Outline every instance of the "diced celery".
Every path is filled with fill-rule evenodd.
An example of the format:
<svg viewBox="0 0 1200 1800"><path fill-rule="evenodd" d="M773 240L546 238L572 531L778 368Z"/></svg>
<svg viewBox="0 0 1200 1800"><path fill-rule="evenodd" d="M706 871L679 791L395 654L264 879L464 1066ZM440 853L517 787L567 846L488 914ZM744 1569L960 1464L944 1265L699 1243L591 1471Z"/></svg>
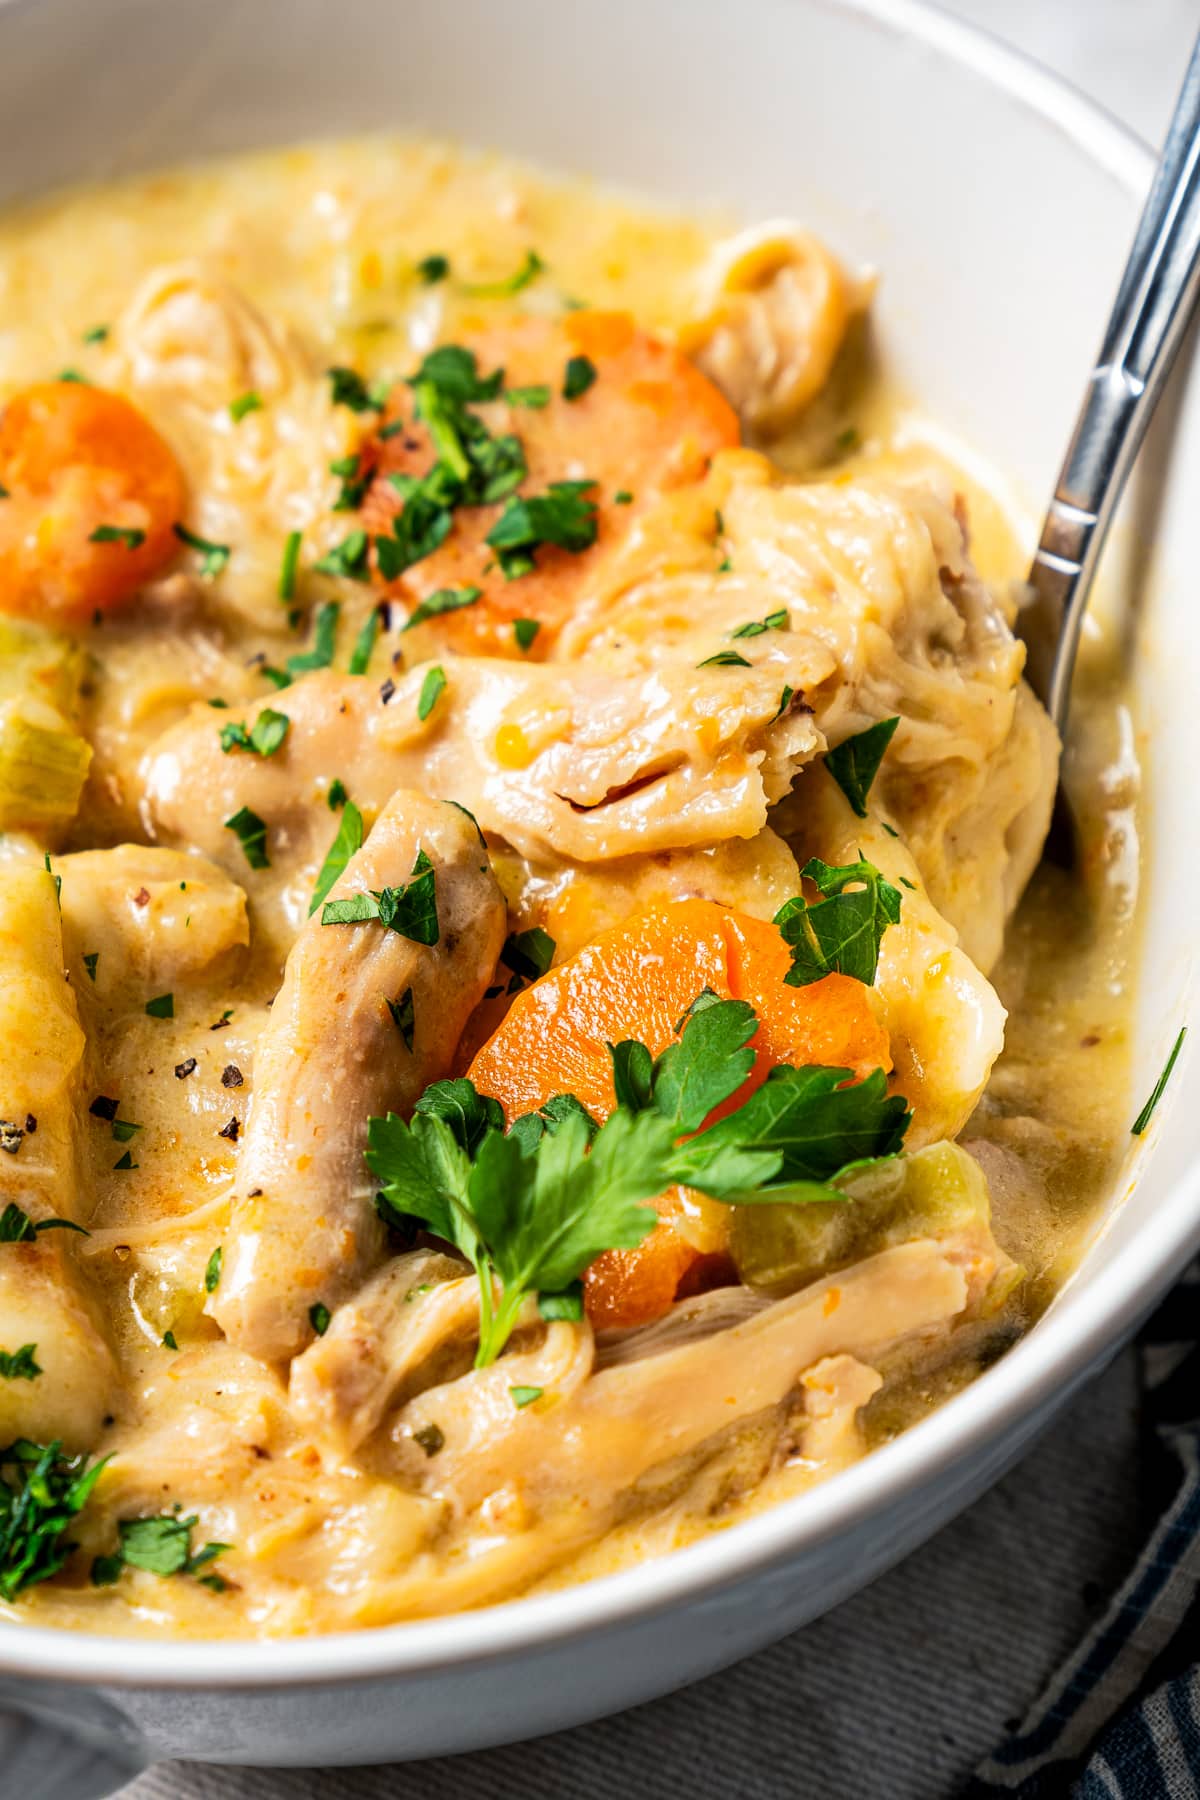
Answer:
<svg viewBox="0 0 1200 1800"><path fill-rule="evenodd" d="M0 616L0 701L23 696L42 701L54 707L68 719L74 719L78 711L85 664L84 654L78 646L62 635L32 622Z"/></svg>
<svg viewBox="0 0 1200 1800"><path fill-rule="evenodd" d="M976 1223L989 1223L990 1199L985 1173L973 1157L953 1143L945 1142L862 1169L835 1182L848 1195L845 1201L803 1205L757 1204L733 1208L730 1238L731 1253L741 1279L750 1286L776 1293L790 1293L825 1273L887 1247L924 1234L938 1235Z"/></svg>
<svg viewBox="0 0 1200 1800"><path fill-rule="evenodd" d="M0 829L51 830L69 823L75 815L92 756L90 745L77 733L36 722L21 709L21 702L11 701L0 706Z"/></svg>

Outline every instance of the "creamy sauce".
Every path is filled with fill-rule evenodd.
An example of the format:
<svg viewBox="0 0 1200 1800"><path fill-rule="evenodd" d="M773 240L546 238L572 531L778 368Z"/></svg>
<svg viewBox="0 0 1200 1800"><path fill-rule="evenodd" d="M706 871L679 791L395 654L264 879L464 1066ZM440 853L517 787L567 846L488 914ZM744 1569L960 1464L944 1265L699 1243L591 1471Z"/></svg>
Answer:
<svg viewBox="0 0 1200 1800"><path fill-rule="evenodd" d="M778 468L852 507L832 557L802 493L742 451L644 513L635 555L580 638L574 660L617 678L670 653L693 685L714 571L686 498L728 534L728 619L757 618L782 595L795 611L786 654L811 660L802 690L834 697L780 726L745 684L744 722L727 748L744 786L775 770L757 824L667 836L667 813L650 814L598 857L563 824L481 814L510 930L549 929L562 960L638 909L702 897L766 921L798 886L797 860L849 861L859 846L909 891L880 965L877 1014L891 1035L896 1085L918 1110L910 1148L956 1136L977 1151L992 1188L992 1236L890 1238L860 1247L892 1295L906 1254L929 1250L917 1283L959 1298L901 1325L879 1354L828 1340L821 1312L854 1305L852 1267L837 1259L778 1326L730 1306L727 1342L760 1345L731 1360L726 1415L681 1436L679 1453L591 1484L588 1462L622 1469L618 1425L681 1416L672 1388L621 1389L622 1351L609 1340L580 1386L569 1357L591 1356L589 1328L563 1326L562 1413L584 1449L569 1481L533 1406L510 1452L427 1460L412 1449L425 1390L468 1382L474 1344L456 1327L394 1391L363 1443L339 1452L301 1411L283 1359L250 1353L220 1308L245 1215L238 1165L282 973L337 818L326 800L336 777L375 819L395 786L421 788L439 753L426 742L356 738L303 772L304 819L277 838L271 872L250 871L226 832L225 780L273 780L279 765L216 752L219 725L300 701L303 681L274 698L260 671L310 646L315 606L336 596L338 670L380 598L376 587L311 572L350 527L327 466L358 449L363 416L330 404L324 370L342 364L370 381L407 372L438 342L469 342L516 308L559 326L572 307L617 308L701 358L748 419L780 395L742 391L705 318L704 288L732 222L654 213L626 198L436 144L374 140L264 154L51 199L0 221L0 401L67 368L127 395L163 434L183 469L190 531L232 552L211 580L185 555L127 610L71 630L90 658L77 723L95 752L78 814L66 831L9 835L0 872L36 868L46 847L62 880L62 953L88 1046L73 1105L79 1189L46 1210L80 1209L92 1235L62 1247L66 1264L95 1296L119 1375L86 1442L66 1423L67 1448L113 1457L73 1532L81 1548L58 1579L30 1588L3 1616L106 1632L213 1636L306 1633L442 1612L599 1575L723 1527L832 1473L954 1391L1033 1323L1070 1270L1110 1191L1129 1128L1127 1017L1137 925L1137 742L1120 694L1099 665L1087 675L1074 774L1089 848L1081 881L1046 866L1034 876L990 979L1008 1016L1002 1054L984 947L1004 926L1001 886L1023 855L1031 866L1049 789L1032 702L977 752L988 777L960 811L954 759L880 779L880 819L858 826L815 763L814 729L836 741L911 700L864 700L883 651L920 636L921 608L968 592L978 626L951 646L940 614L921 681L969 664L982 711L1007 720L1016 680L1005 609L974 582L943 489L966 511L975 569L999 594L1020 572L1019 525L868 358L854 290L813 394L760 434ZM199 1517L193 1544L224 1543L218 1584L128 1567L110 1586L89 1584L90 1558L114 1551L117 1522L178 1508ZM860 578L854 557L880 570L878 591L845 631L843 689L802 635L802 606ZM370 692L443 655L456 707L473 678L436 635L402 633L403 611L374 645ZM679 1227L699 1254L725 1255L729 1209L698 1201ZM762 328L820 363L823 311L802 330L784 305ZM462 291L511 276L534 246L547 271L506 302ZM459 1271L439 1260L387 1298L390 1321ZM787 1356L788 1337L815 1347L774 1394L747 1372ZM525 1318L507 1360L551 1361L550 1334ZM304 533L297 592L280 601L281 552L288 531ZM967 699L948 737L968 770L979 725ZM538 688L522 721L570 713L570 692ZM453 713L441 736L470 732L500 677L484 674L470 720ZM575 678L548 625L531 662ZM463 1040L476 1050L500 1016L486 999ZM0 1071L18 1087L22 1044L0 1038ZM438 253L457 279L424 283L416 265ZM473 944L501 900L478 895ZM250 391L264 404L233 421L229 403ZM294 714L287 756L298 767L304 723Z"/></svg>

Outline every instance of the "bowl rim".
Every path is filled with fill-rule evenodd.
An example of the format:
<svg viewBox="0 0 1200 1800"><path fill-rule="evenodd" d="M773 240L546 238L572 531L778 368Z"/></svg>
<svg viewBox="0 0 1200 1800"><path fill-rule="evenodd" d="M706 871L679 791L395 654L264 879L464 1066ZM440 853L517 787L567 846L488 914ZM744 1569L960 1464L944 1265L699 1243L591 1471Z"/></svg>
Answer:
<svg viewBox="0 0 1200 1800"><path fill-rule="evenodd" d="M306 1638L174 1640L115 1637L0 1621L0 1676L39 1678L110 1688L250 1690L380 1679L490 1663L522 1651L541 1650L662 1613L686 1601L707 1598L820 1542L852 1532L943 1469L964 1459L1081 1381L1133 1331L1153 1299L1200 1246L1200 1171L1186 1172L1165 1198L1157 1223L1064 1304L1054 1304L1031 1333L967 1389L870 1456L818 1486L698 1543L617 1573L541 1596L511 1600L475 1611ZM952 16L927 0L822 0L959 63L1059 130L1137 199L1146 191L1154 165L1153 153L1131 130L1073 85L981 27ZM31 5L39 0L0 0L0 15Z"/></svg>

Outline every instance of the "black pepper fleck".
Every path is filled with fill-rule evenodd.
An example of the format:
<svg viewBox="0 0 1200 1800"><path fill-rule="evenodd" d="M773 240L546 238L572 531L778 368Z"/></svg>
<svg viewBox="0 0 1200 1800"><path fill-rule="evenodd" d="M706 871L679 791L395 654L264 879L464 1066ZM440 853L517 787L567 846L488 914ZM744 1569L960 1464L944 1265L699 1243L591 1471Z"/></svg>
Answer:
<svg viewBox="0 0 1200 1800"><path fill-rule="evenodd" d="M198 1065L196 1057L191 1057L175 1065L174 1071L176 1078L181 1080L186 1078L194 1072Z"/></svg>
<svg viewBox="0 0 1200 1800"><path fill-rule="evenodd" d="M119 1100L103 1095L98 1095L89 1106L89 1113L96 1118L109 1122L116 1118L119 1107Z"/></svg>
<svg viewBox="0 0 1200 1800"><path fill-rule="evenodd" d="M218 1135L236 1144L240 1133L240 1122L236 1116L232 1116L226 1125L219 1130Z"/></svg>
<svg viewBox="0 0 1200 1800"><path fill-rule="evenodd" d="M36 1133L37 1129L37 1121L36 1116L30 1113L26 1115L24 1130L27 1135L32 1135Z"/></svg>
<svg viewBox="0 0 1200 1800"><path fill-rule="evenodd" d="M242 1087L244 1078L240 1070L235 1064L229 1064L224 1068L221 1078L222 1086L228 1089Z"/></svg>
<svg viewBox="0 0 1200 1800"><path fill-rule="evenodd" d="M381 703L385 705L389 703L396 690L396 683L389 677L381 686L379 691Z"/></svg>

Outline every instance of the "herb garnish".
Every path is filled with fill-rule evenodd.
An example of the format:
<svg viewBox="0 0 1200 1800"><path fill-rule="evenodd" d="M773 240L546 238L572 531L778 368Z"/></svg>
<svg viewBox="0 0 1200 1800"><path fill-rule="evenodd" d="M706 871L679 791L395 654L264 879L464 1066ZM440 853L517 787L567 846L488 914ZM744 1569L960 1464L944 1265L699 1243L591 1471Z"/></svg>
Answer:
<svg viewBox="0 0 1200 1800"><path fill-rule="evenodd" d="M787 629L790 616L787 607L775 610L758 621L750 621L733 630L730 634L733 639L751 638L761 635L770 630Z"/></svg>
<svg viewBox="0 0 1200 1800"><path fill-rule="evenodd" d="M375 607L371 611L364 622L354 643L348 665L348 673L352 675L362 675L367 673L372 653L380 630L381 620L379 608Z"/></svg>
<svg viewBox="0 0 1200 1800"><path fill-rule="evenodd" d="M223 1256L223 1246L218 1246L212 1252L206 1266L204 1276L204 1291L209 1294L213 1293L219 1284L221 1276Z"/></svg>
<svg viewBox="0 0 1200 1800"><path fill-rule="evenodd" d="M577 355L570 358L566 366L562 391L564 399L572 403L587 392L596 381L598 373L594 364L586 355Z"/></svg>
<svg viewBox="0 0 1200 1800"><path fill-rule="evenodd" d="M332 811L337 811L347 803L347 790L341 778L334 778L329 787L326 798L328 809Z"/></svg>
<svg viewBox="0 0 1200 1800"><path fill-rule="evenodd" d="M94 953L85 953L82 958L85 969L91 981L95 983L100 952Z"/></svg>
<svg viewBox="0 0 1200 1800"><path fill-rule="evenodd" d="M75 1547L65 1536L73 1519L83 1510L104 1466L103 1460L88 1466L86 1455L64 1457L59 1440L44 1446L22 1438L0 1451L0 1598L12 1602L23 1590L58 1573Z"/></svg>
<svg viewBox="0 0 1200 1800"><path fill-rule="evenodd" d="M337 630L341 609L338 601L326 601L318 607L315 615L313 643L311 649L294 654L287 659L287 670L290 677L294 678L308 671L329 667L333 662Z"/></svg>
<svg viewBox="0 0 1200 1800"><path fill-rule="evenodd" d="M805 986L833 972L845 973L869 986L874 982L882 939L887 927L900 921L901 894L861 853L858 863L833 867L816 858L809 859L800 874L815 884L824 898L811 904L800 895L786 901L773 918L792 952L793 964L784 979L789 986Z"/></svg>
<svg viewBox="0 0 1200 1800"><path fill-rule="evenodd" d="M516 1409L523 1409L542 1397L544 1389L538 1386L522 1385L517 1385L509 1387L509 1394Z"/></svg>
<svg viewBox="0 0 1200 1800"><path fill-rule="evenodd" d="M450 261L442 254L430 254L416 264L416 272L421 281L427 285L433 285L447 279L451 270Z"/></svg>
<svg viewBox="0 0 1200 1800"><path fill-rule="evenodd" d="M507 989L508 993L514 993L546 973L552 963L556 948L555 940L541 927L533 927L525 931L510 935L506 940L500 953L500 961L513 973Z"/></svg>
<svg viewBox="0 0 1200 1800"><path fill-rule="evenodd" d="M115 1584L125 1567L136 1568L164 1577L180 1573L196 1574L222 1553L232 1548L229 1544L211 1541L194 1554L191 1549L191 1532L198 1522L198 1515L182 1517L175 1513L118 1522L119 1548L113 1554L98 1556L92 1562L91 1579L94 1586ZM201 1576L203 1583L223 1592L226 1584L218 1575Z"/></svg>
<svg viewBox="0 0 1200 1800"><path fill-rule="evenodd" d="M291 722L289 716L265 707L248 732L244 722L229 721L221 726L219 736L222 750L227 754L235 750L242 750L266 758L276 753L286 738Z"/></svg>
<svg viewBox="0 0 1200 1800"><path fill-rule="evenodd" d="M352 802L346 801L337 832L319 872L308 910L309 917L314 913L344 870L350 859L362 846L364 839L364 825L360 810Z"/></svg>
<svg viewBox="0 0 1200 1800"><path fill-rule="evenodd" d="M1144 1133L1168 1083L1187 1034L1187 1027L1183 1026L1180 1030L1169 1056L1149 1098L1138 1115L1131 1129L1131 1134L1139 1136Z"/></svg>
<svg viewBox="0 0 1200 1800"><path fill-rule="evenodd" d="M36 1360L36 1344L30 1343L22 1346L14 1352L0 1351L0 1379L33 1381L44 1372Z"/></svg>
<svg viewBox="0 0 1200 1800"><path fill-rule="evenodd" d="M243 806L223 822L225 828L233 831L240 841L247 863L252 869L261 870L271 866L266 844L267 825L265 821L249 807Z"/></svg>
<svg viewBox="0 0 1200 1800"><path fill-rule="evenodd" d="M369 544L366 532L360 528L353 531L313 564L315 571L331 576L358 582L369 581L368 554Z"/></svg>
<svg viewBox="0 0 1200 1800"><path fill-rule="evenodd" d="M712 666L719 667L736 666L748 668L754 666L738 652L731 650L722 650L699 663L696 667L701 668Z"/></svg>
<svg viewBox="0 0 1200 1800"><path fill-rule="evenodd" d="M386 388L382 389L375 384L368 385L357 371L344 366L334 366L325 371L331 383L331 404L344 406L357 413L381 410L386 400Z"/></svg>
<svg viewBox="0 0 1200 1800"><path fill-rule="evenodd" d="M110 327L106 324L99 324L86 329L81 336L81 342L87 345L96 344L104 342L110 334Z"/></svg>
<svg viewBox="0 0 1200 1800"><path fill-rule="evenodd" d="M513 621L514 638L519 648L523 651L527 651L535 640L541 628L540 621L534 619L522 618Z"/></svg>
<svg viewBox="0 0 1200 1800"><path fill-rule="evenodd" d="M88 542L97 543L121 543L130 551L137 549L145 542L146 534L145 529L101 524L90 533Z"/></svg>
<svg viewBox="0 0 1200 1800"><path fill-rule="evenodd" d="M207 540L194 533L178 521L173 527L174 535L185 545L201 553L200 575L204 578L211 579L219 575L228 563L231 553L230 546Z"/></svg>
<svg viewBox="0 0 1200 1800"><path fill-rule="evenodd" d="M146 1001L144 1010L147 1016L162 1019L170 1019L174 1017L174 1002L172 993L166 993Z"/></svg>
<svg viewBox="0 0 1200 1800"><path fill-rule="evenodd" d="M534 410L544 409L550 403L551 391L548 385L536 384L523 387L505 388L503 397L509 405Z"/></svg>
<svg viewBox="0 0 1200 1800"><path fill-rule="evenodd" d="M531 572L535 566L534 552L545 545L553 545L578 554L595 543L597 534L597 509L595 501L586 497L596 482L589 480L552 482L544 495L513 497L487 536L486 543L497 552L497 559L506 578L512 580Z"/></svg>
<svg viewBox="0 0 1200 1800"><path fill-rule="evenodd" d="M526 251L522 264L511 276L496 281L470 284L464 284L463 292L473 298L505 298L521 292L539 275L544 272L546 265L536 250L531 248Z"/></svg>
<svg viewBox="0 0 1200 1800"><path fill-rule="evenodd" d="M419 721L424 722L433 710L447 685L447 678L441 665L432 665L424 676L417 703L417 716Z"/></svg>
<svg viewBox="0 0 1200 1800"><path fill-rule="evenodd" d="M885 753L900 721L898 715L875 724L847 739L826 753L825 766L843 792L856 816L864 819L867 815L867 798Z"/></svg>
<svg viewBox="0 0 1200 1800"><path fill-rule="evenodd" d="M436 904L436 882L434 866L423 850L418 850L408 885L354 894L345 899L325 902L321 915L322 926L376 921L416 943L431 946L440 941Z"/></svg>
<svg viewBox="0 0 1200 1800"><path fill-rule="evenodd" d="M388 1009L409 1053L413 1051L415 1028L415 1008L413 992L410 985L398 1002L386 997Z"/></svg>
<svg viewBox="0 0 1200 1800"><path fill-rule="evenodd" d="M322 1302L318 1301L310 1307L308 1316L313 1329L318 1337L325 1335L331 1321L331 1314L329 1308Z"/></svg>
<svg viewBox="0 0 1200 1800"><path fill-rule="evenodd" d="M53 1217L39 1221L35 1224L28 1214L14 1202L8 1202L0 1213L0 1243L34 1242L40 1232L58 1229L70 1230L84 1236L90 1235L83 1227L65 1218Z"/></svg>
<svg viewBox="0 0 1200 1800"><path fill-rule="evenodd" d="M910 1117L904 1097L890 1096L882 1069L857 1084L848 1069L778 1066L742 1106L705 1130L705 1120L743 1084L753 1065L757 1017L749 1004L703 995L680 1023L679 1037L658 1057L632 1039L611 1048L618 1105L600 1127L572 1094L559 1095L504 1133L501 1108L464 1078L436 1083L420 1098L410 1125L395 1115L369 1120L367 1163L382 1185L378 1210L390 1224L414 1219L453 1245L475 1266L480 1284L479 1367L494 1360L504 1346L527 1295L540 1293L543 1316L578 1316L578 1277L606 1249L635 1247L654 1227L657 1215L647 1201L677 1180L728 1203L831 1201L846 1197L828 1183L851 1163L897 1153Z"/></svg>
<svg viewBox="0 0 1200 1800"><path fill-rule="evenodd" d="M278 592L280 599L286 603L290 602L294 596L299 557L302 540L302 532L297 529L287 533L281 565Z"/></svg>
<svg viewBox="0 0 1200 1800"><path fill-rule="evenodd" d="M235 398L230 404L229 409L230 417L234 423L240 423L243 418L253 412L263 409L264 403L260 394L253 390L248 390Z"/></svg>
<svg viewBox="0 0 1200 1800"><path fill-rule="evenodd" d="M476 587L470 586L458 589L446 588L437 590L418 605L402 626L402 634L435 617L466 608L476 603L482 596L482 590Z"/></svg>

